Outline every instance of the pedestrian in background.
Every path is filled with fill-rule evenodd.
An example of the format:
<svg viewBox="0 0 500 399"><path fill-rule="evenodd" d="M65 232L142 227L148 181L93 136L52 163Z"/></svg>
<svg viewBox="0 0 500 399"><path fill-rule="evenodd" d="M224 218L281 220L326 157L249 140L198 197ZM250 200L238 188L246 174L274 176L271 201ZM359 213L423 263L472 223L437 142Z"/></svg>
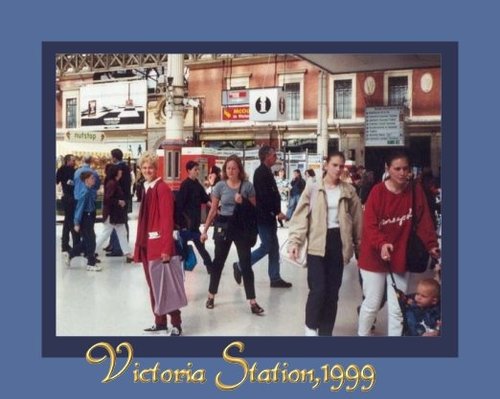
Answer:
<svg viewBox="0 0 500 399"><path fill-rule="evenodd" d="M80 233L82 239L78 244L74 246L70 253L64 252L66 265L70 266L71 259L79 255L83 252L87 260L87 271L101 271L102 268L98 265L95 252L96 246L96 237L94 229L96 214L96 192L94 188L96 183L94 174L88 170L80 173L79 178L83 185L80 189L75 211L74 220L74 228L76 232Z"/></svg>
<svg viewBox="0 0 500 399"><path fill-rule="evenodd" d="M293 178L290 184L291 186L290 190L290 194L287 213L286 220L290 220L292 217L301 195L305 187L306 183L302 176L301 172L298 168L293 171Z"/></svg>
<svg viewBox="0 0 500 399"><path fill-rule="evenodd" d="M74 185L75 163L75 157L71 154L64 156L64 164L56 171L56 183L61 185L63 193L61 200L64 212L64 220L62 232L61 247L61 252L70 252L73 247L78 243L80 239L79 234L74 231L74 215L76 204L74 196ZM69 241L70 233L72 238L72 246L69 245Z"/></svg>
<svg viewBox="0 0 500 399"><path fill-rule="evenodd" d="M261 163L259 167L255 170L253 180L256 196L256 202L258 233L260 240L260 246L251 252L251 264L252 266L267 255L268 257L268 273L270 280L270 286L273 288L290 288L292 284L282 279L280 272L280 258L279 249L280 247L277 234L277 220L282 220L286 217L281 211L281 197L275 180L271 168L276 163L277 157L275 149L267 145L263 145L258 152ZM235 280L239 285L241 282L241 272L238 262L233 263L233 272Z"/></svg>
<svg viewBox="0 0 500 399"><path fill-rule="evenodd" d="M186 163L186 170L189 176L182 182L176 197L176 210L175 214L183 249L187 251L189 241L193 242L197 250L201 256L209 274L212 268L212 260L204 245L200 240L201 234L200 230L201 220L201 205L209 203L210 199L198 179L199 173L199 164L191 160ZM185 252L183 258L186 258L188 252Z"/></svg>

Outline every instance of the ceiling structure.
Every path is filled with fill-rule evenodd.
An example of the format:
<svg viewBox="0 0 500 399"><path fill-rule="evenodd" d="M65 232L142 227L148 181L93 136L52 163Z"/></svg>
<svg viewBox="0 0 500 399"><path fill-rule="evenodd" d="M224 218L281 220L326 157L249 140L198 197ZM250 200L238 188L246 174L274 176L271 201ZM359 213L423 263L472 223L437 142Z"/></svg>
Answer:
<svg viewBox="0 0 500 399"><path fill-rule="evenodd" d="M423 54L380 54L382 53L370 54L366 53L362 54L339 54L325 54L295 54L301 58L308 61L326 71L333 74L361 72L407 69L441 67L441 56L439 53Z"/></svg>

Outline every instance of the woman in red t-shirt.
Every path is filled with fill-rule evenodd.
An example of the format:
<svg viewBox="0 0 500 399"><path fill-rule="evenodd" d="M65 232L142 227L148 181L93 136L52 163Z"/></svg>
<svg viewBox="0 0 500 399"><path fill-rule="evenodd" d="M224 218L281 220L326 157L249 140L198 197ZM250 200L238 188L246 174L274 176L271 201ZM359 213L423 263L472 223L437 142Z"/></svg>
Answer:
<svg viewBox="0 0 500 399"><path fill-rule="evenodd" d="M424 193L419 184L415 185L415 210L412 209L412 189L409 183L410 163L408 155L401 150L390 155L386 163L386 171L389 175L388 179L374 186L370 193L365 206L360 256L358 262L363 282L363 293L364 297L359 316L358 335L363 336L371 335L371 328L374 322L382 300L386 283L389 287L391 283L387 268L390 264L398 288L405 292L407 288L410 273L406 269L406 249L412 226L412 216L417 215L419 222L417 226L417 233L432 257L439 257L439 248L436 234ZM394 290L388 290L388 336L400 336L402 332L402 323L403 319Z"/></svg>

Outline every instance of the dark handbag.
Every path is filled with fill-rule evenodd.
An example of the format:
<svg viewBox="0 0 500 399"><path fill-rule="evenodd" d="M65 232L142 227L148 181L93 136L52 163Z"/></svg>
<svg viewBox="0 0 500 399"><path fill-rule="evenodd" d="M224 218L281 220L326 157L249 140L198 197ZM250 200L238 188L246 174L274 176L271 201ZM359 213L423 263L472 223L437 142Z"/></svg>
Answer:
<svg viewBox="0 0 500 399"><path fill-rule="evenodd" d="M418 224L415 206L415 184L412 182L412 214L413 212L411 231L407 245L406 256L406 267L409 272L414 273L422 273L426 271L429 263L429 254L425 246L417 235L417 226Z"/></svg>
<svg viewBox="0 0 500 399"><path fill-rule="evenodd" d="M243 198L243 203L235 205L234 212L231 221L231 229L233 232L234 237L242 237L247 240L252 248L256 243L258 234L257 217L256 207L246 198ZM242 184L240 184L239 192L240 194Z"/></svg>
<svg viewBox="0 0 500 399"><path fill-rule="evenodd" d="M213 237L214 241L225 241L229 239L229 218L224 218L223 220L220 216L215 220L214 224Z"/></svg>

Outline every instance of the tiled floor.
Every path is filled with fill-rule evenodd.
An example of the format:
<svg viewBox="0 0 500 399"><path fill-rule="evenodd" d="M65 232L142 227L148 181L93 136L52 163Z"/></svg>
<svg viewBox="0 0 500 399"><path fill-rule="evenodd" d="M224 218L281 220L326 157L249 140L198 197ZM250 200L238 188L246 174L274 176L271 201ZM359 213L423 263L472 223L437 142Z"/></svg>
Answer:
<svg viewBox="0 0 500 399"><path fill-rule="evenodd" d="M152 324L153 319L150 307L148 290L141 264L125 264L124 258L105 257L103 250L99 251L103 269L100 273L86 271L84 258L73 258L70 268L64 264L60 251L60 238L62 226L58 224L56 230L57 238L56 291L56 335L61 336L134 336L147 335L142 330ZM224 269L214 309L210 310L204 308L210 279L198 255L199 262L194 271L186 273L185 283L189 305L182 309L184 335L197 336L302 336L304 332L304 311L307 294L306 270L285 263L281 264L281 274L284 279L293 283L292 289L270 288L267 272L267 256L254 266L257 301L266 310L263 316L253 315L245 298L243 287L236 284L233 278L231 264L238 259L233 245ZM339 308L334 332L334 336L355 336L357 329L357 307L360 303L361 295L358 279L358 271L354 258L345 268L343 282L340 293ZM386 335L386 312L384 308L378 316L375 335ZM135 203L134 214L129 222L131 242L135 239L137 207ZM280 242L285 240L288 230L281 227L278 231ZM213 240L209 240L206 248L213 255ZM99 222L95 229L98 235L102 226Z"/></svg>

